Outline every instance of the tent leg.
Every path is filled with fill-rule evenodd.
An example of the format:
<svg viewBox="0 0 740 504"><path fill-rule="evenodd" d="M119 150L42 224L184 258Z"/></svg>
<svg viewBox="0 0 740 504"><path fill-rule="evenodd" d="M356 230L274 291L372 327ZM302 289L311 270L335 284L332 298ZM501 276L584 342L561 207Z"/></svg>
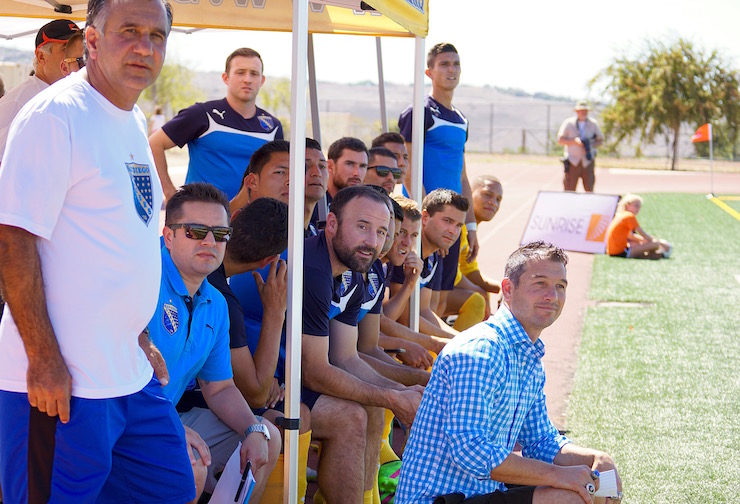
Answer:
<svg viewBox="0 0 740 504"><path fill-rule="evenodd" d="M385 133L389 131L388 125L387 106L386 101L385 86L383 68L382 55L381 38L376 36L376 47L378 70L378 75L379 97L380 103L381 123L382 133Z"/></svg>
<svg viewBox="0 0 740 504"><path fill-rule="evenodd" d="M422 202L424 123L424 88L425 40L417 36L415 40L414 90L412 124L412 151L411 182L410 195L416 202ZM418 332L420 311L419 304L419 286L417 281L409 302L410 312L409 320L411 329ZM416 250L421 253L421 235L418 236L416 246Z"/></svg>
<svg viewBox="0 0 740 504"><path fill-rule="evenodd" d="M313 38L313 34L308 34L308 69L309 93L312 128L312 134L314 139L321 144L321 135L319 109L317 89L317 82L315 66L315 58Z"/></svg>
<svg viewBox="0 0 740 504"><path fill-rule="evenodd" d="M306 86L308 31L308 2L296 0L293 4L292 71L291 86L290 163L289 214L288 241L288 296L286 330L286 362L285 419L290 420L300 419L301 338L302 334L303 250L304 229L303 224L303 212L305 193ZM284 504L297 502L298 461L299 443L298 428L286 429L284 443L284 473L287 477L283 483Z"/></svg>

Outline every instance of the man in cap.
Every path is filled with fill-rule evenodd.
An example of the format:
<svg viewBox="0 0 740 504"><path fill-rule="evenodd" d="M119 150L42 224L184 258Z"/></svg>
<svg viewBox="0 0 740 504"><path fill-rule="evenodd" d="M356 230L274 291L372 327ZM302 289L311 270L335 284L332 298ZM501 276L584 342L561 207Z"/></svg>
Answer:
<svg viewBox="0 0 740 504"><path fill-rule="evenodd" d="M35 41L35 53L33 62L34 74L6 94L0 102L0 159L4 153L6 143L11 123L18 112L31 98L53 83L69 74L69 70L65 73L63 69L67 68L65 51L69 40L76 34L81 33L79 28L74 22L64 19L57 19L46 24L38 31ZM82 58L82 44L80 39L77 53L74 57ZM71 67L72 72L79 68Z"/></svg>
<svg viewBox="0 0 740 504"><path fill-rule="evenodd" d="M564 146L564 177L563 182L565 191L575 191L580 177L586 192L593 192L595 177L594 173L596 148L603 143L604 136L597 122L587 116L590 108L586 101L582 100L577 102L575 108L576 116L566 119L561 126L558 133L558 143Z"/></svg>

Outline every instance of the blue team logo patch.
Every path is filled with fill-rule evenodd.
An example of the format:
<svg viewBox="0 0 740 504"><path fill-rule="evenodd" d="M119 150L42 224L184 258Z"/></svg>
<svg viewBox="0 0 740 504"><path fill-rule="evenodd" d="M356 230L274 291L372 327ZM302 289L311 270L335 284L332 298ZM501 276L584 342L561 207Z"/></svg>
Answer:
<svg viewBox="0 0 740 504"><path fill-rule="evenodd" d="M259 115L258 118L260 124L266 131L270 131L274 129L274 125L273 118L269 116L265 115Z"/></svg>
<svg viewBox="0 0 740 504"><path fill-rule="evenodd" d="M380 282L377 273L371 272L368 275L368 292L373 299L378 292L380 287Z"/></svg>
<svg viewBox="0 0 740 504"><path fill-rule="evenodd" d="M153 207L152 180L150 169L148 165L135 163L125 163L132 183L134 202L137 213L143 222L148 225L152 218L154 212Z"/></svg>
<svg viewBox="0 0 740 504"><path fill-rule="evenodd" d="M347 292L352 283L353 278L352 271L348 270L343 273L341 279L341 285L339 294L342 298Z"/></svg>
<svg viewBox="0 0 740 504"><path fill-rule="evenodd" d="M162 316L162 320L163 326L168 333L172 335L178 330L179 326L179 319L178 312L177 308L173 305L168 303L163 304Z"/></svg>

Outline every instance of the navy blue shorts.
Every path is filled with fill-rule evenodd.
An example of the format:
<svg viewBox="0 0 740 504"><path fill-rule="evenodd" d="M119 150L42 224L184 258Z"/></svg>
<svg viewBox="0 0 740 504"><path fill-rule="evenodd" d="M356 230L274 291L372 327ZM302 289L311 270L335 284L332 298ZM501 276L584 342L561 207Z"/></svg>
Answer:
<svg viewBox="0 0 740 504"><path fill-rule="evenodd" d="M51 502L58 503L120 503L151 502L181 504L195 498L194 478L187 451L183 426L171 402L163 396L161 384L153 378L146 387L137 393L111 399L85 399L72 397L70 407L70 421L66 424L31 407L26 393L0 391L0 483L5 503Z"/></svg>
<svg viewBox="0 0 740 504"><path fill-rule="evenodd" d="M454 290L454 284L458 268L458 264L460 251L460 237L459 239L451 246L447 255L442 260L442 264L443 268L442 272L441 289L443 291L449 291Z"/></svg>

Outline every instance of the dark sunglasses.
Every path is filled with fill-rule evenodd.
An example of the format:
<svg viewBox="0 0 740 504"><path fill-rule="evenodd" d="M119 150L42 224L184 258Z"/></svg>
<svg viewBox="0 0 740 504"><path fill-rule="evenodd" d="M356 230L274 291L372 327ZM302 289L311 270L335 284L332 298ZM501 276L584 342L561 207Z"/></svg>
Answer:
<svg viewBox="0 0 740 504"><path fill-rule="evenodd" d="M222 226L207 226L199 224L186 223L182 224L174 224L166 226L173 230L181 228L185 230L185 236L190 239L197 240L202 240L206 238L208 232L212 232L216 242L228 242L234 229L234 228Z"/></svg>
<svg viewBox="0 0 740 504"><path fill-rule="evenodd" d="M399 180L402 176L402 170L398 168L390 167L388 166L379 165L375 166L369 166L368 169L375 169L379 177L384 177L391 173L393 174L394 179Z"/></svg>
<svg viewBox="0 0 740 504"><path fill-rule="evenodd" d="M75 58L66 58L63 60L67 63L77 62L79 69L81 69L85 66L85 62L84 57L79 57Z"/></svg>

